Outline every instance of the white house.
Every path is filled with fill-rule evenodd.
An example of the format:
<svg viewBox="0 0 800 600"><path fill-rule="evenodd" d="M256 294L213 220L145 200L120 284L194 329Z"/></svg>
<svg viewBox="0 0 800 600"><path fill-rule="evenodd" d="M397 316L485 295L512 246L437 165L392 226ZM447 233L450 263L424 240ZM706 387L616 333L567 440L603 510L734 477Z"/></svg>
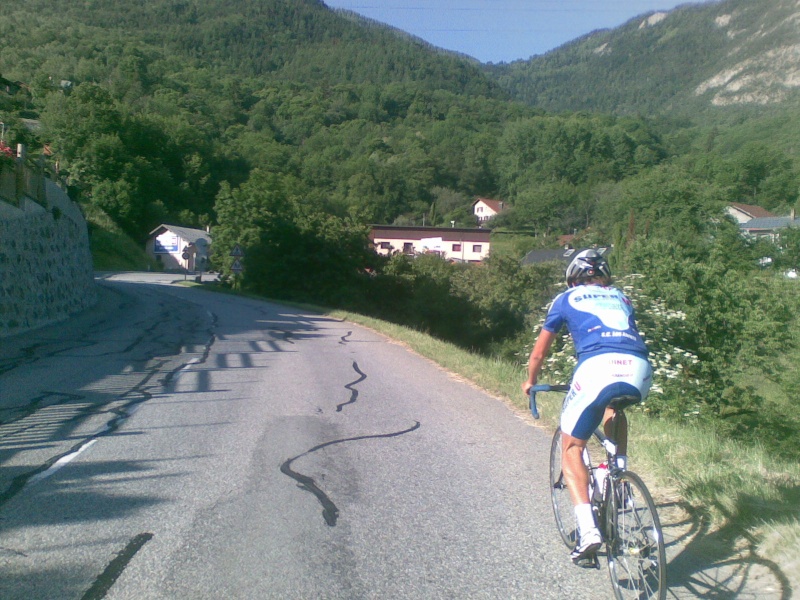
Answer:
<svg viewBox="0 0 800 600"><path fill-rule="evenodd" d="M370 234L370 239L379 254L387 255L395 253L416 254L435 253L446 259L462 262L480 262L488 256L490 249L490 231L485 229L377 225L373 225Z"/></svg>
<svg viewBox="0 0 800 600"><path fill-rule="evenodd" d="M211 243L211 238L207 231L165 224L163 224L151 231L146 244L146 253L162 265L164 270L204 271L207 266L208 254Z"/></svg>
<svg viewBox="0 0 800 600"><path fill-rule="evenodd" d="M502 201L484 198L477 198L473 204L473 213L478 221L479 222L483 222L487 221L496 215L502 212L505 208L505 203Z"/></svg>

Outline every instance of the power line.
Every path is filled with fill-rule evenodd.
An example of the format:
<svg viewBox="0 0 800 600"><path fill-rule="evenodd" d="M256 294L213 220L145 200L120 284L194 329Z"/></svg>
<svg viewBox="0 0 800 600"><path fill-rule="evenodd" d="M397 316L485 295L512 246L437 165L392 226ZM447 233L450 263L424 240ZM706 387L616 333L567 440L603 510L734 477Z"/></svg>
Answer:
<svg viewBox="0 0 800 600"><path fill-rule="evenodd" d="M451 8L423 6L399 6L395 7L380 5L357 5L353 6L347 6L333 7L342 10L358 11L363 10L402 11L425 11L438 13L453 12L473 12L496 13L497 9L483 8L457 7ZM563 8L503 8L502 12L506 13L513 12L538 13L574 13L577 9ZM592 13L600 14L612 11L605 9L580 9L581 14Z"/></svg>

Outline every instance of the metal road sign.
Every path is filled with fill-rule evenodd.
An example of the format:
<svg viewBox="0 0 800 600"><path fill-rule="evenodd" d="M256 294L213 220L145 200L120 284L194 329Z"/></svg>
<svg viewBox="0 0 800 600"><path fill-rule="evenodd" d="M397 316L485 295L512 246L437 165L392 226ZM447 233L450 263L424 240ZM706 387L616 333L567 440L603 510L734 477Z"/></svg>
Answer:
<svg viewBox="0 0 800 600"><path fill-rule="evenodd" d="M231 258L232 257L239 258L244 256L244 253L242 249L239 245L240 244L235 244L233 248L230 253Z"/></svg>
<svg viewBox="0 0 800 600"><path fill-rule="evenodd" d="M233 263L231 266L231 271L235 273L240 273L243 271L243 267L239 259L237 258Z"/></svg>

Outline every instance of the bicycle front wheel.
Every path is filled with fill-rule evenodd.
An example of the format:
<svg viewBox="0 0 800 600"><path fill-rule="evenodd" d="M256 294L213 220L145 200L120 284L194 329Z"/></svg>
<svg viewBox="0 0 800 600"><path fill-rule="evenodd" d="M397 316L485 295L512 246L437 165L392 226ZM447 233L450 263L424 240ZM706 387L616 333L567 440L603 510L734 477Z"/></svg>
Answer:
<svg viewBox="0 0 800 600"><path fill-rule="evenodd" d="M550 467L550 478L551 496L557 527L564 543L570 548L575 547L577 535L577 524L569 491L564 480L562 469L562 433L559 427L555 433L551 444Z"/></svg>
<svg viewBox="0 0 800 600"><path fill-rule="evenodd" d="M664 600L666 596L666 556L664 540L654 501L641 478L633 472L622 472L613 482L613 488L607 503L608 514L607 519L611 534L607 542L609 572L616 597L620 600L634 599L639 600Z"/></svg>

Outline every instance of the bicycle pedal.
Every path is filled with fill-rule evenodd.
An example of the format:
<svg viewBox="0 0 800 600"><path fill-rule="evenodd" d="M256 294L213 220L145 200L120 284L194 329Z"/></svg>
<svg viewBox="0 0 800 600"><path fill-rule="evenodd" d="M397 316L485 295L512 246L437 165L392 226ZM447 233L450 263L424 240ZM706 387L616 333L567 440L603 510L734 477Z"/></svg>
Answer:
<svg viewBox="0 0 800 600"><path fill-rule="evenodd" d="M597 554L592 554L592 555L573 561L573 564L581 568L590 569L600 569L600 563Z"/></svg>

